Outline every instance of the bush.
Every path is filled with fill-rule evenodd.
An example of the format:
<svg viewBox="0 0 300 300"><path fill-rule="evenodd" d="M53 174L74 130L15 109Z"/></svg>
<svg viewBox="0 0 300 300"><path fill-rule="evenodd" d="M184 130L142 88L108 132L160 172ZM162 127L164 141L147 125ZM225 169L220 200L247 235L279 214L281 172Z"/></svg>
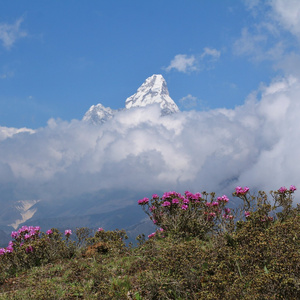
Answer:
<svg viewBox="0 0 300 300"><path fill-rule="evenodd" d="M228 227L232 223L234 218L230 209L226 207L229 198L225 195L216 199L214 192L209 195L205 192L203 192L203 196L199 193L193 194L187 191L186 191L184 195L176 192L167 192L160 198L155 193L150 201L148 198L139 199L138 203L153 222L156 225L161 228L164 234L169 234L177 238L182 237L195 237L204 238L208 233L217 232ZM154 237L154 233L149 237Z"/></svg>

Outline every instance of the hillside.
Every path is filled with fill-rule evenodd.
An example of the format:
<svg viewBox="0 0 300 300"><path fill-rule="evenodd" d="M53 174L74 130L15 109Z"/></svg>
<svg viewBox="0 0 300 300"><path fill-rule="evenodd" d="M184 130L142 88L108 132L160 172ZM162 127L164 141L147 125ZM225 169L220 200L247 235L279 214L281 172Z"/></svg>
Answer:
<svg viewBox="0 0 300 300"><path fill-rule="evenodd" d="M152 208L150 219L159 210L164 211L166 218L156 219L161 229L148 237L147 241L139 235L137 247L126 246L126 232L122 230L107 231L100 227L93 236L88 228L78 229L75 234L66 229L64 239L61 233L54 229L41 234L39 227L27 227L13 233L15 240L12 251L0 255L0 295L1 299L300 299L300 206L292 207L294 186L289 189L283 188L271 193L273 200L272 206L263 191L254 196L249 194L248 188L237 187L234 195L242 201L241 211L228 211L226 195L215 198L214 194L194 194L186 192L184 196L174 192L166 193L160 199L156 194L150 201L147 197L138 201L147 214L147 204ZM191 218L192 208L199 208L204 204L197 214L199 228ZM218 207L222 222L218 224L218 212L212 219L212 213ZM170 219L181 228L166 226ZM183 210L181 200L185 203L189 200L189 207ZM24 239L24 245L19 245ZM243 216L238 214L243 211ZM76 235L76 239L70 239Z"/></svg>

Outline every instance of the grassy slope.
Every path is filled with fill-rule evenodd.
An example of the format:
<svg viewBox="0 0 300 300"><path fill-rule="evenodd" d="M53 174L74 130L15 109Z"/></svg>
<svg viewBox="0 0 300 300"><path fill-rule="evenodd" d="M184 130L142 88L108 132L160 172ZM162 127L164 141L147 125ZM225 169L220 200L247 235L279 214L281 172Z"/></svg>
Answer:
<svg viewBox="0 0 300 300"><path fill-rule="evenodd" d="M22 271L18 271L13 277L7 277L0 287L0 299L154 299L300 299L300 218L299 214L282 223L276 222L265 228L246 222L230 236L214 236L205 241L196 238L188 240L176 240L169 238L150 240L136 248L125 248L120 243L110 242L104 243L106 251L97 249L88 256L82 257L83 249L71 258L60 259L54 262Z"/></svg>

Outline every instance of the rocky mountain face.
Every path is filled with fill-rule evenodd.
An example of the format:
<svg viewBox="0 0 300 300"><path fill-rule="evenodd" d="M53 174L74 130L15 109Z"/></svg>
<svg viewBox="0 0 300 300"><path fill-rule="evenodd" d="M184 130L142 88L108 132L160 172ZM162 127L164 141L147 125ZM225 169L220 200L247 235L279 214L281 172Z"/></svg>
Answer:
<svg viewBox="0 0 300 300"><path fill-rule="evenodd" d="M158 74L154 74L145 80L145 81L138 89L136 93L126 99L125 104L125 109L129 109L137 107L143 107L154 104L159 104L161 109L162 116L178 112L179 108L169 95L169 93L166 82L162 75ZM104 107L102 104L98 104L90 107L90 108L86 113L83 118L83 120L92 124L102 124L113 117L119 110L114 110L108 107Z"/></svg>

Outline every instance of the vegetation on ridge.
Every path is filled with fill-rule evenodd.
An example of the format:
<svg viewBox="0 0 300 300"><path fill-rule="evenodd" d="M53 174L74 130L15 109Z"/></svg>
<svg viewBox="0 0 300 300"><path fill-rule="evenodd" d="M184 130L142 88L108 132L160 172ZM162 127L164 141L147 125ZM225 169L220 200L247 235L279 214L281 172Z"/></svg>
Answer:
<svg viewBox="0 0 300 300"><path fill-rule="evenodd" d="M227 206L230 202L227 196L216 197L214 193L209 194L205 192L193 194L187 191L182 195L176 192L169 192L160 197L154 194L151 200L147 198L140 199L138 203L158 227L157 231L149 236L147 240L142 236L137 237L138 243L136 247L125 245L126 235L125 230L106 231L101 227L94 235L89 228L79 228L74 235L68 228L63 235L57 229L50 229L45 233L41 232L39 227L23 227L12 233L12 239L7 248L0 248L0 299L300 299L300 206L293 207L293 195L296 188L292 186L288 189L284 187L270 193L273 200L269 200L265 191L252 196L248 187L237 187L233 195L241 200L241 206L233 210Z"/></svg>

